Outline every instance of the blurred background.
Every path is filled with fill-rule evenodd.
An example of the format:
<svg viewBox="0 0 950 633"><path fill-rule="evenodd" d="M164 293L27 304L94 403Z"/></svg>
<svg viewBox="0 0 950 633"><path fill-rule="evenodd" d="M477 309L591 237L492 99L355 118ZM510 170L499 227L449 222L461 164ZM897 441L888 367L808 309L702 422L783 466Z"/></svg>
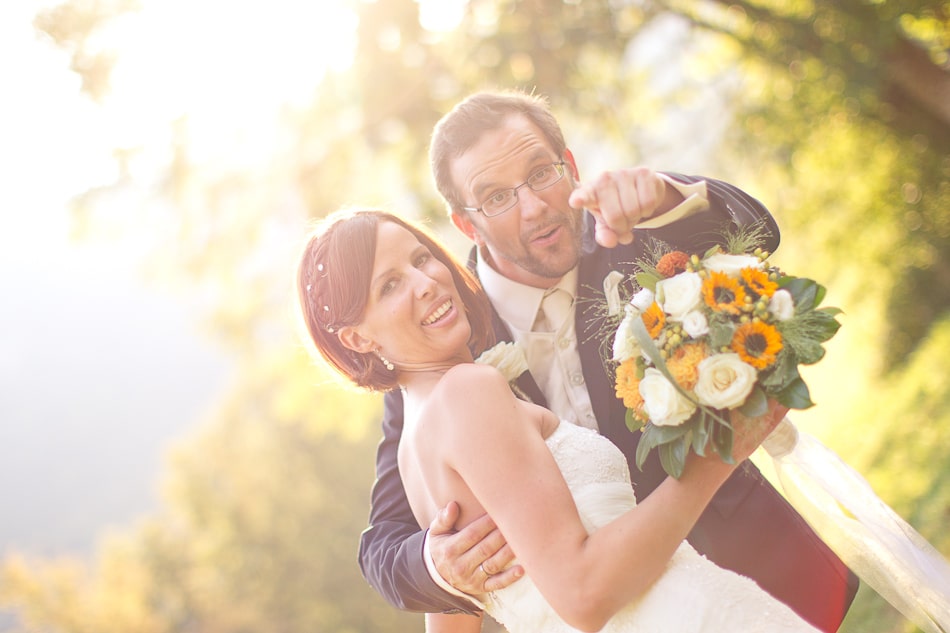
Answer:
<svg viewBox="0 0 950 633"><path fill-rule="evenodd" d="M865 475L879 494L945 555L950 555L950 371L950 3L937 1L495 0L276 0L236 3L223 0L21 0L0 5L0 64L7 87L0 108L0 179L3 195L0 245L0 633L341 632L422 630L421 616L396 612L365 585L355 561L358 536L366 523L381 400L344 388L309 357L297 338L291 279L307 222L345 204L376 205L427 221L463 255L468 247L448 223L429 174L425 153L432 125L455 102L477 88L523 88L549 96L584 178L603 169L637 165L720 178L743 188L770 207L784 233L776 263L828 285L826 304L842 307L844 325L822 362L804 373L817 406L794 417ZM914 627L865 587L841 630L853 633L914 632Z"/></svg>

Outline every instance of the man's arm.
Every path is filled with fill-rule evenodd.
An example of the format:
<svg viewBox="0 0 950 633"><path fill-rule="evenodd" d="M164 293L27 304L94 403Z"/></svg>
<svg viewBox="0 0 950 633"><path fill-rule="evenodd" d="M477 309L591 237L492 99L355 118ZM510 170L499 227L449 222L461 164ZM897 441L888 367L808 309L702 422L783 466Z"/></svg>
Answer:
<svg viewBox="0 0 950 633"><path fill-rule="evenodd" d="M372 492L369 526L361 535L359 551L359 563L364 577L373 588L395 607L410 611L475 613L475 608L471 603L440 589L426 570L423 554L425 531L421 530L411 510L398 469L397 450L403 426L403 403L401 393L395 391L387 394L384 399L383 438L377 450L377 476Z"/></svg>
<svg viewBox="0 0 950 633"><path fill-rule="evenodd" d="M660 173L644 167L606 171L592 181L579 183L571 195L570 202L573 207L586 209L593 217L596 242L607 248L633 243L634 232L646 231L658 238L673 243L682 242L686 231L698 251L702 245L711 246L722 241L721 232L729 223L741 226L759 222L767 239L761 247L773 253L779 243L779 230L773 218L760 202L732 185L713 179L664 172ZM693 186L682 192L671 181ZM641 223L654 229L637 228ZM669 225L663 221L664 217L669 218ZM690 222L678 221L688 217Z"/></svg>
<svg viewBox="0 0 950 633"><path fill-rule="evenodd" d="M734 186L719 180L666 172L665 175L675 180L686 183L705 181L710 214L720 226L727 221L741 227L756 223L761 225L765 233L762 248L770 252L775 252L780 242L780 231L772 215L760 201Z"/></svg>

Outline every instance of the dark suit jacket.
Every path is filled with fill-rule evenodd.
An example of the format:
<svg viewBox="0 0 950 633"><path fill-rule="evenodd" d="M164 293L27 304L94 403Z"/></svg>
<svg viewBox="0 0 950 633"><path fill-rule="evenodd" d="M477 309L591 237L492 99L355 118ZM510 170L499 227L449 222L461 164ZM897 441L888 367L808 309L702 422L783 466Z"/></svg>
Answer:
<svg viewBox="0 0 950 633"><path fill-rule="evenodd" d="M689 536L690 544L717 564L751 578L818 627L827 631L836 631L857 591L857 580L750 462L746 461L720 489ZM717 242L720 230L729 222L744 225L762 219L772 235L766 249L773 251L780 241L778 228L762 204L728 184L706 178L711 210L660 229L638 232L634 244L610 249L599 247L590 238L579 265L576 324L582 367L600 432L622 449L628 459L637 497L643 499L667 477L654 453L640 472L634 462L639 433L630 433L625 424L625 408L616 395L603 360L599 324L584 307L602 291L603 278L612 270L631 273L652 236L684 250L700 253ZM370 525L361 536L359 559L364 578L396 608L425 612L472 611L472 605L441 590L431 579L425 567L422 552L424 533L415 521L404 492L397 464L397 447L403 424L402 395L397 390L386 395L382 438L377 455L377 478L372 493ZM533 379L525 373L518 384L536 403L545 404L545 399ZM511 341L510 333L496 313L493 325L498 341ZM681 182L695 182L700 178L669 174Z"/></svg>

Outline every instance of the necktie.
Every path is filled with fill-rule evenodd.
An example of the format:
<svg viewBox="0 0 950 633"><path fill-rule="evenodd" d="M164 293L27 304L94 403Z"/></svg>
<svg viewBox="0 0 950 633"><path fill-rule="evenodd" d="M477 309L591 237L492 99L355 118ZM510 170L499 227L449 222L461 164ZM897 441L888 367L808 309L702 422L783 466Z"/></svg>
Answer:
<svg viewBox="0 0 950 633"><path fill-rule="evenodd" d="M559 331L561 327L569 316L573 302L573 298L567 291L554 287L545 292L535 327L535 331L555 332Z"/></svg>

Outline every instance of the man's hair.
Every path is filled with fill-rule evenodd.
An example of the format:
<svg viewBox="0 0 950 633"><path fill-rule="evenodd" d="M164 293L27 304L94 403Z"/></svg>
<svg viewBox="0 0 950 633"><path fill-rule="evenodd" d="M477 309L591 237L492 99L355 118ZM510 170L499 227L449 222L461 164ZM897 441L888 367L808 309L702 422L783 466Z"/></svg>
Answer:
<svg viewBox="0 0 950 633"><path fill-rule="evenodd" d="M485 132L500 128L509 117L521 115L538 127L557 155L561 156L566 148L562 131L545 98L541 96L517 91L493 91L476 93L461 101L438 122L434 128L430 148L430 163L437 189L445 200L450 214L454 211L460 211L465 204L455 187L451 175L451 163L474 146Z"/></svg>

